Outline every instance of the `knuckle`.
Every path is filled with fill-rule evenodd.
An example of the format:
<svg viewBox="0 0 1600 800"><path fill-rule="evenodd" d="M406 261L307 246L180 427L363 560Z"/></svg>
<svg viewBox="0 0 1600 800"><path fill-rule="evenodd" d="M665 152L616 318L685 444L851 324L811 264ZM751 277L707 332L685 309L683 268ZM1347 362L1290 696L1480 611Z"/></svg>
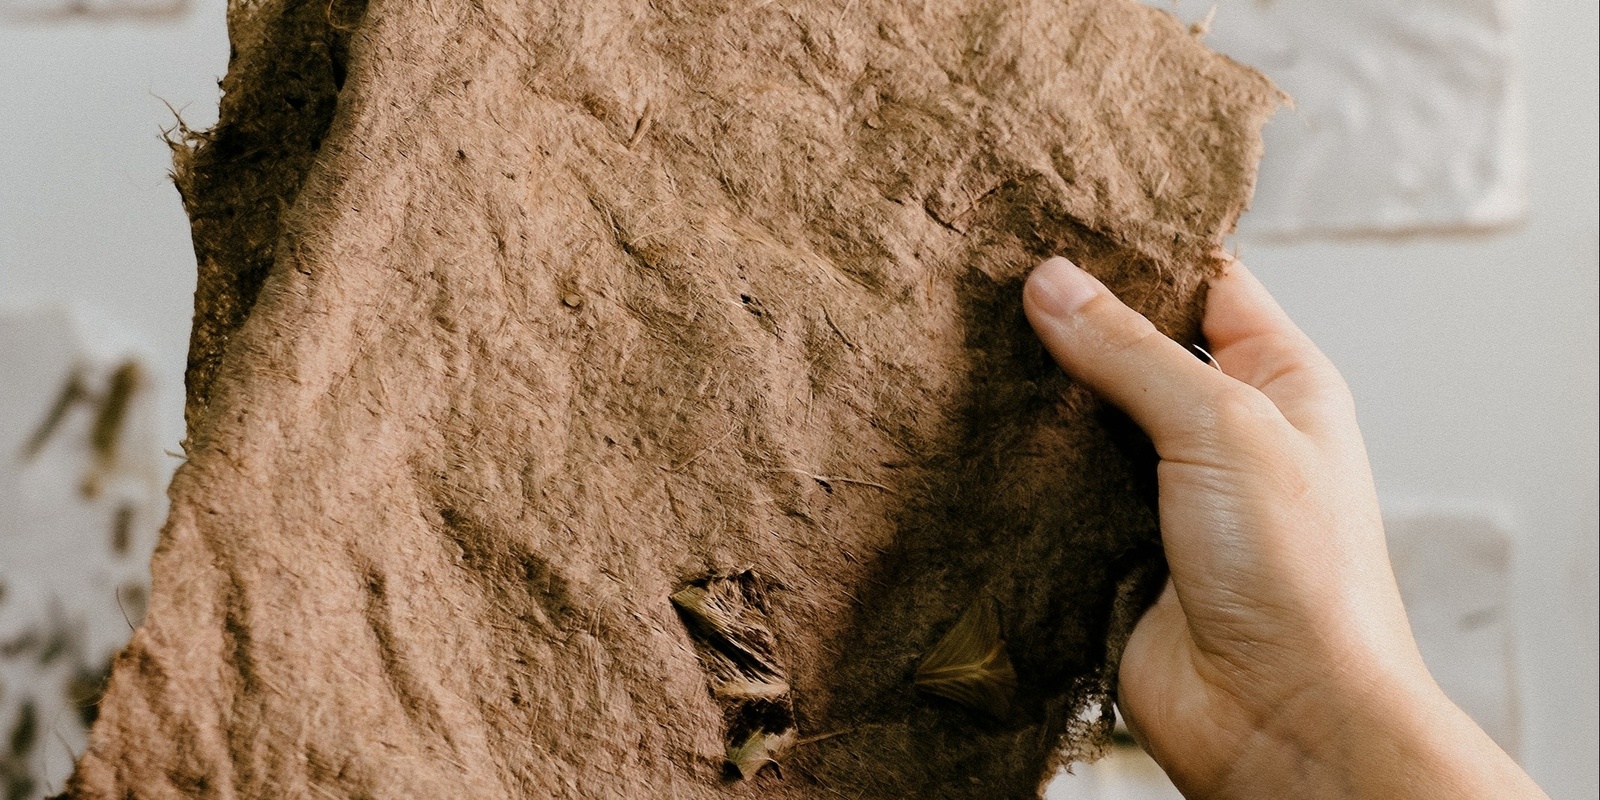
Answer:
<svg viewBox="0 0 1600 800"><path fill-rule="evenodd" d="M1277 408L1267 396L1245 384L1229 383L1214 391L1204 404L1211 422L1212 427L1222 432L1235 432L1259 428L1262 424L1279 416Z"/></svg>
<svg viewBox="0 0 1600 800"><path fill-rule="evenodd" d="M1306 384L1307 390L1318 406L1332 412L1354 414L1355 408L1354 396L1347 382L1331 361L1317 353L1315 358L1308 359L1303 368L1304 373L1307 377Z"/></svg>
<svg viewBox="0 0 1600 800"><path fill-rule="evenodd" d="M1331 374L1322 385L1321 392L1331 407L1342 410L1355 411L1355 398L1348 384L1340 374L1330 369Z"/></svg>
<svg viewBox="0 0 1600 800"><path fill-rule="evenodd" d="M1256 348L1258 354L1256 371L1250 382L1255 385L1265 387L1286 378L1301 380L1308 376L1320 383L1332 366L1316 347L1303 338L1279 335L1263 338Z"/></svg>
<svg viewBox="0 0 1600 800"><path fill-rule="evenodd" d="M1314 385L1321 391L1332 394L1348 390L1347 385L1342 375L1330 359L1318 349L1308 344L1308 349L1298 352L1298 359L1302 369L1313 376Z"/></svg>
<svg viewBox="0 0 1600 800"><path fill-rule="evenodd" d="M1145 349L1157 342L1157 338L1164 338L1149 320L1126 306L1111 294L1102 294L1088 301L1083 310L1084 314L1094 320L1099 336L1108 350L1115 352L1124 352Z"/></svg>

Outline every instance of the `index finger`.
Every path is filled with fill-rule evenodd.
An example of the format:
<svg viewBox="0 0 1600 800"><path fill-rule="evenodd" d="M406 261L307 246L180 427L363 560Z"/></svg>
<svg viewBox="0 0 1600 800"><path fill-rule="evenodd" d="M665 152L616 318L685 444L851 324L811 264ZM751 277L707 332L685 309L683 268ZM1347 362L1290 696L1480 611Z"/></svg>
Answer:
<svg viewBox="0 0 1600 800"><path fill-rule="evenodd" d="M1163 460L1210 461L1216 452L1219 430L1240 425L1283 423L1283 418L1263 394L1207 365L1155 328L1147 319L1118 300L1104 285L1063 258L1052 258L1037 268L1024 286L1023 309L1048 350L1065 370L1129 415L1149 435Z"/></svg>

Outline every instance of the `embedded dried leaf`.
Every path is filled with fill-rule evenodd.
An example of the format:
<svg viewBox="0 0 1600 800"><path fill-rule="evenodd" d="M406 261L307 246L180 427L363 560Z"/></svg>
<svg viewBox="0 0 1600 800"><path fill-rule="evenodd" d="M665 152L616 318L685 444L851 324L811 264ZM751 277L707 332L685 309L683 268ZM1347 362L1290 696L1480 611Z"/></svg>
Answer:
<svg viewBox="0 0 1600 800"><path fill-rule="evenodd" d="M752 778L769 765L781 775L781 768L778 761L795 743L795 735L792 728L778 733L756 732L744 739L740 744L730 747L727 754L727 764L740 780Z"/></svg>
<svg viewBox="0 0 1600 800"><path fill-rule="evenodd" d="M1017 686L1016 675L1000 634L998 606L992 599L984 598L974 603L923 660L913 679L917 688L929 694L945 698L997 718L1005 716L1009 711Z"/></svg>
<svg viewBox="0 0 1600 800"><path fill-rule="evenodd" d="M795 733L790 684L773 656L777 645L768 624L764 581L754 571L746 570L731 574L716 574L689 583L670 597L691 634L712 694L723 708L728 767L741 778L752 777L793 743Z"/></svg>
<svg viewBox="0 0 1600 800"><path fill-rule="evenodd" d="M769 683L783 683L782 672L771 659L774 647L771 634L762 618L765 613L759 579L752 571L746 571L724 578L711 578L686 586L671 596L670 600L683 617L698 643L704 645L701 656L716 661L725 660L732 669L725 667L716 670L722 681L757 679Z"/></svg>
<svg viewBox="0 0 1600 800"><path fill-rule="evenodd" d="M775 700L781 698L791 690L789 684L781 680L743 680L735 678L719 682L713 686L713 694L720 699L741 700Z"/></svg>

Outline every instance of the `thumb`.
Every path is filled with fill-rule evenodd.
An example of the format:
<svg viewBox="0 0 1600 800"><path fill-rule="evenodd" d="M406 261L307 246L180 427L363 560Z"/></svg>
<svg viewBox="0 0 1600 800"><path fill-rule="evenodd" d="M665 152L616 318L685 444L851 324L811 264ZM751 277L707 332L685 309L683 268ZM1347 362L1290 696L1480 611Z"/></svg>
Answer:
<svg viewBox="0 0 1600 800"><path fill-rule="evenodd" d="M1064 258L1055 257L1037 267L1026 282L1023 294L1024 310L1041 341L1063 369L1129 415L1150 436L1162 458L1171 458L1194 445L1206 445L1195 438L1215 427L1218 414L1244 406L1271 405L1265 397L1201 362L1184 348L1161 333L1147 319L1121 302L1099 281Z"/></svg>

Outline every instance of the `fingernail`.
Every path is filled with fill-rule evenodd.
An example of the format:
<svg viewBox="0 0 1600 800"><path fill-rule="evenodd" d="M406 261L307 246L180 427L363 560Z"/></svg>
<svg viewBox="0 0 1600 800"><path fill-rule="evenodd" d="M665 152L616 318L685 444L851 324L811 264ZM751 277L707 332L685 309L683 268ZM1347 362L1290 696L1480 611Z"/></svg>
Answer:
<svg viewBox="0 0 1600 800"><path fill-rule="evenodd" d="M1073 314L1100 291L1100 283L1087 273L1063 257L1053 257L1037 267L1028 279L1028 287L1033 295L1034 305L1040 310L1053 316L1065 317Z"/></svg>

